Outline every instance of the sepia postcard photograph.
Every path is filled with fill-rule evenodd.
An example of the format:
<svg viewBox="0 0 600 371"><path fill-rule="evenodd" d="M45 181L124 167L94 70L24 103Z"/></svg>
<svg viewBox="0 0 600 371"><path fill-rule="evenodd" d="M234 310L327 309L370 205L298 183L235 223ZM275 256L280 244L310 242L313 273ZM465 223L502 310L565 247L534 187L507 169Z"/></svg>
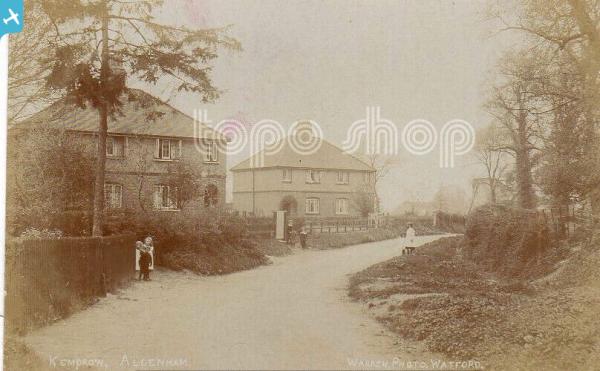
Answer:
<svg viewBox="0 0 600 371"><path fill-rule="evenodd" d="M199 370L413 370L600 371L600 0L0 0L0 235L1 335L3 348L0 371Z"/></svg>

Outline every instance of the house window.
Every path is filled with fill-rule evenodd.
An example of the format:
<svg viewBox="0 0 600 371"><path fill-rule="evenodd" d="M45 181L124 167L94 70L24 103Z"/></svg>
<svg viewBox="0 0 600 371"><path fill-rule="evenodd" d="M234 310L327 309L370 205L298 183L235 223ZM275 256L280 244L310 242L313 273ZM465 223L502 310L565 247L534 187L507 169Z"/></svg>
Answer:
<svg viewBox="0 0 600 371"><path fill-rule="evenodd" d="M218 203L219 197L218 199L219 193L218 188L216 185L212 184L208 184L205 189L204 192L204 196L203 198L205 207L213 207L217 205Z"/></svg>
<svg viewBox="0 0 600 371"><path fill-rule="evenodd" d="M290 169L282 169L282 181L285 182L292 182L292 170Z"/></svg>
<svg viewBox="0 0 600 371"><path fill-rule="evenodd" d="M336 215L344 215L348 214L348 199L344 198L340 198L335 200L335 211Z"/></svg>
<svg viewBox="0 0 600 371"><path fill-rule="evenodd" d="M349 182L349 172L345 171L338 171L337 174L337 184L348 184Z"/></svg>
<svg viewBox="0 0 600 371"><path fill-rule="evenodd" d="M321 181L321 171L317 170L306 170L306 183L320 183Z"/></svg>
<svg viewBox="0 0 600 371"><path fill-rule="evenodd" d="M204 141L205 146L204 161L205 162L218 162L218 150L217 143L214 141L210 140L208 141Z"/></svg>
<svg viewBox="0 0 600 371"><path fill-rule="evenodd" d="M106 157L124 157L124 147L125 137L111 136L106 137Z"/></svg>
<svg viewBox="0 0 600 371"><path fill-rule="evenodd" d="M105 183L104 190L105 208L110 209L117 209L122 207L122 186L118 184Z"/></svg>
<svg viewBox="0 0 600 371"><path fill-rule="evenodd" d="M364 172L364 181L366 184L370 184L372 181L372 176L370 172Z"/></svg>
<svg viewBox="0 0 600 371"><path fill-rule="evenodd" d="M181 157L181 148L182 144L181 140L165 139L156 139L155 150L154 158L162 160L174 160Z"/></svg>
<svg viewBox="0 0 600 371"><path fill-rule="evenodd" d="M154 188L154 205L156 209L163 210L178 210L177 187L172 187L165 185L156 185Z"/></svg>
<svg viewBox="0 0 600 371"><path fill-rule="evenodd" d="M317 198L307 198L306 201L306 214L319 214L320 210L319 207L319 201L321 201Z"/></svg>

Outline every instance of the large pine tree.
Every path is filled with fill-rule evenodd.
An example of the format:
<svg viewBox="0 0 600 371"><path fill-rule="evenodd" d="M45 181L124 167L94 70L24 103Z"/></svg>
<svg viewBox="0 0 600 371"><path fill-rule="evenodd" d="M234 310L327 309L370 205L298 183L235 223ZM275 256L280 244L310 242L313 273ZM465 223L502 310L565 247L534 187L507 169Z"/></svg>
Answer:
<svg viewBox="0 0 600 371"><path fill-rule="evenodd" d="M163 81L177 84L177 90L198 93L203 102L211 102L218 98L219 92L210 79L211 60L216 59L220 48L240 50L240 43L228 35L228 28L194 30L184 27L161 24L154 19L153 12L167 5L176 6L176 1L166 4L161 0L40 0L40 4L52 23L53 34L50 42L55 54L52 59L52 71L48 78L48 86L63 92L68 101L82 107L91 107L98 111L98 149L95 176L92 235L102 235L107 128L109 118L118 112L122 100L127 92L127 81L131 78L152 84Z"/></svg>

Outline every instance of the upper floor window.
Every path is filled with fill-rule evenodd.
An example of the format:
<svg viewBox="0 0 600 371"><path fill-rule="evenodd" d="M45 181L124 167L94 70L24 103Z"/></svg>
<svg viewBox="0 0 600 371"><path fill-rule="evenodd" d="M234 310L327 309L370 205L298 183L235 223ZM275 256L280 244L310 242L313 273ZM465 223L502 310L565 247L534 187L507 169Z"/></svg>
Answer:
<svg viewBox="0 0 600 371"><path fill-rule="evenodd" d="M205 140L204 143L204 149L205 147L204 156L204 162L218 162L218 147L216 142L212 140Z"/></svg>
<svg viewBox="0 0 600 371"><path fill-rule="evenodd" d="M110 209L116 209L122 207L122 186L119 184L105 183L104 188L104 192L105 208Z"/></svg>
<svg viewBox="0 0 600 371"><path fill-rule="evenodd" d="M349 182L349 172L345 171L338 171L337 174L337 183L340 184L348 184Z"/></svg>
<svg viewBox="0 0 600 371"><path fill-rule="evenodd" d="M372 173L370 172L365 172L363 173L364 177L364 181L367 185L368 184L372 183L373 179Z"/></svg>
<svg viewBox="0 0 600 371"><path fill-rule="evenodd" d="M106 141L106 157L124 157L124 149L125 137L121 136L107 136Z"/></svg>
<svg viewBox="0 0 600 371"><path fill-rule="evenodd" d="M292 171L293 170L285 168L287 169L282 169L282 181L285 182L291 182L292 180Z"/></svg>
<svg viewBox="0 0 600 371"><path fill-rule="evenodd" d="M338 215L343 215L348 214L348 203L349 205L348 199L344 198L338 198L340 199L336 199L335 208L335 213Z"/></svg>
<svg viewBox="0 0 600 371"><path fill-rule="evenodd" d="M166 185L156 185L154 188L154 208L161 210L177 210L178 208L177 188Z"/></svg>
<svg viewBox="0 0 600 371"><path fill-rule="evenodd" d="M306 214L319 214L320 210L320 200L317 198L307 198L305 204L306 209L305 210Z"/></svg>
<svg viewBox="0 0 600 371"><path fill-rule="evenodd" d="M309 169L311 170L306 170L306 183L320 183L321 181L321 171L317 170L315 170Z"/></svg>
<svg viewBox="0 0 600 371"><path fill-rule="evenodd" d="M173 160L181 157L181 150L182 142L181 140L167 139L158 138L156 141L154 158L162 160Z"/></svg>

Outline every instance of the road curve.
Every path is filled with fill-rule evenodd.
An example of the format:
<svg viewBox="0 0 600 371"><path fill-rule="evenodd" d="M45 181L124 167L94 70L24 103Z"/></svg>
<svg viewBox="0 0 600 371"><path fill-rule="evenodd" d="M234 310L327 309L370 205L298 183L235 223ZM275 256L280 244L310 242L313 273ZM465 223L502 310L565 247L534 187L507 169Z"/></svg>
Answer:
<svg viewBox="0 0 600 371"><path fill-rule="evenodd" d="M350 369L367 367L356 362L416 358L415 354L394 344L393 338L375 321L366 314L363 306L349 300L346 293L348 275L400 254L402 239L353 246L334 250L302 251L287 257L275 258L272 265L224 276L202 277L193 274L164 271L155 273L151 282L136 282L117 295L110 295L88 309L28 335L24 341L54 366L94 363L101 368L112 369ZM434 240L440 236L417 237L417 245Z"/></svg>

